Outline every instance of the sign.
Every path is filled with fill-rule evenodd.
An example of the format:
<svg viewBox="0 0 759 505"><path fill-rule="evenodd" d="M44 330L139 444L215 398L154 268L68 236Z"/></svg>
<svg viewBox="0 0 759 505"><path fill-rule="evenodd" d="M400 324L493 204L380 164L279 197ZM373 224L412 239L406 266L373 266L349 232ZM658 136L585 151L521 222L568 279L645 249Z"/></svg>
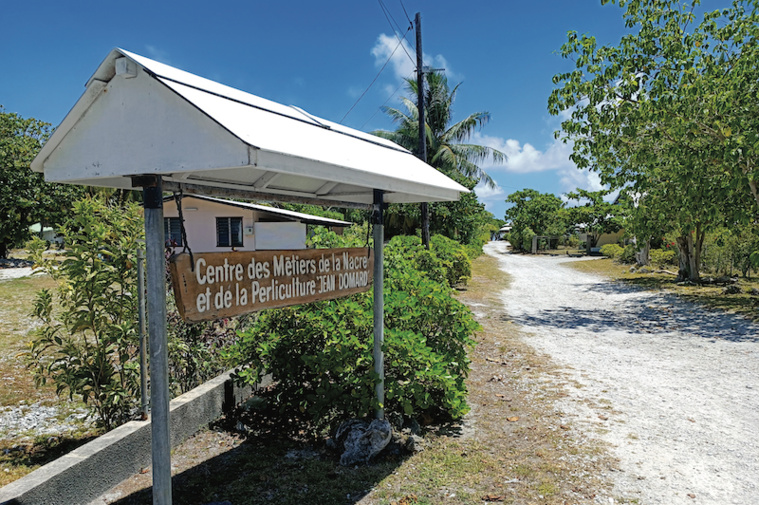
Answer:
<svg viewBox="0 0 759 505"><path fill-rule="evenodd" d="M282 307L338 298L365 291L371 287L373 278L373 250L365 248L278 250L194 254L194 271L188 254L184 253L173 256L170 260L171 277L178 310L183 319L193 322L236 316L265 309Z"/></svg>

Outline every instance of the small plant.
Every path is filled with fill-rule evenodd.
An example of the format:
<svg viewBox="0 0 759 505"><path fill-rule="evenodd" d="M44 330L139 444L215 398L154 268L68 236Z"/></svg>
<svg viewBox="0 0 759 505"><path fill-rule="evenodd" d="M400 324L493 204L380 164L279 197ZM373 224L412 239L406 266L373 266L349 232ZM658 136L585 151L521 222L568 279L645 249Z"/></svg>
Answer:
<svg viewBox="0 0 759 505"><path fill-rule="evenodd" d="M138 239L142 237L143 223L139 207L133 204L122 208L113 207L95 199L86 199L75 203L70 220L59 230L67 245L61 264L43 257L46 243L36 238L30 245L30 253L36 265L58 282L57 292L46 289L39 291L31 313L43 323L35 332L26 356L36 384L43 384L50 380L55 384L57 394L80 395L96 417L98 424L109 430L128 418L139 397L138 366L134 358L138 351L136 277L133 272ZM56 300L61 310L53 310Z"/></svg>

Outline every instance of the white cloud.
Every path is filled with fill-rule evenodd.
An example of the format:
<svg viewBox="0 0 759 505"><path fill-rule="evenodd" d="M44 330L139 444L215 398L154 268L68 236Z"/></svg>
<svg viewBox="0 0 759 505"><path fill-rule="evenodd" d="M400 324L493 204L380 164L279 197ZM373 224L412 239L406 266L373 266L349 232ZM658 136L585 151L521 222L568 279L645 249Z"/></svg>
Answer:
<svg viewBox="0 0 759 505"><path fill-rule="evenodd" d="M586 169L580 171L569 158L573 148L571 143L566 144L557 139L552 139L545 150L540 150L528 143L523 144L517 140L488 136L477 132L472 138L472 143L488 146L507 154L508 159L505 163L498 165L483 165L483 169L495 179L503 179L503 173L524 175L536 173L553 172L555 177L559 182L562 192L574 191L577 187L588 190L596 191L604 188L599 175ZM476 194L481 195L479 185Z"/></svg>
<svg viewBox="0 0 759 505"><path fill-rule="evenodd" d="M485 167L486 171L504 171L512 173L524 174L552 170L558 170L570 168L575 169L575 165L568 159L573 147L569 144L565 144L559 140L554 140L545 151L541 151L528 143L522 144L516 139L505 139L489 136L476 132L472 138L472 143L488 146L507 154L508 159L504 164Z"/></svg>
<svg viewBox="0 0 759 505"><path fill-rule="evenodd" d="M505 191L496 183L496 187L492 188L487 185L483 182L480 182L474 189L478 197L478 199L482 201L487 200L498 200L502 199L505 195Z"/></svg>
<svg viewBox="0 0 759 505"><path fill-rule="evenodd" d="M598 191L605 188L601 182L600 177L597 173L588 171L587 169L581 170L575 168L570 171L560 171L560 183L565 192L572 191L579 188L591 191Z"/></svg>
<svg viewBox="0 0 759 505"><path fill-rule="evenodd" d="M379 35L377 41L371 51L371 55L375 57L375 66L380 67L390 58L390 65L394 72L395 78L399 81L413 73L415 69L415 64L406 53L412 54L413 50L408 42L404 38L402 42L403 47L399 47L397 37L384 34Z"/></svg>
<svg viewBox="0 0 759 505"><path fill-rule="evenodd" d="M415 76L416 64L415 50L406 39L402 39L402 47L399 46L398 38L394 35L389 35L382 33L378 38L370 53L375 59L375 67L380 68L390 59L389 65L393 70L395 79L399 84L403 79ZM450 81L455 82L461 80L458 75L454 73L446 59L441 55L431 56L423 53L423 61L432 68L444 70ZM396 89L391 86L386 86L389 95Z"/></svg>

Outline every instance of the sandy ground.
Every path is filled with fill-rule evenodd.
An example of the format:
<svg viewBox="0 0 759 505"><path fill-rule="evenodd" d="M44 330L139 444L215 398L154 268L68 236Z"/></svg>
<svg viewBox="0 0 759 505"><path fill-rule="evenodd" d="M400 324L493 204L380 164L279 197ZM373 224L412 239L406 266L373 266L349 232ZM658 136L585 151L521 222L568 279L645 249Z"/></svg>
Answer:
<svg viewBox="0 0 759 505"><path fill-rule="evenodd" d="M561 266L572 258L508 255L504 241L487 244L486 252L498 258L500 267L511 275L510 287L502 292L506 313L525 331L527 342L539 351L547 353L565 372L570 396L558 406L573 425L608 443L619 460L619 470L611 473L617 503L654 504L759 504L759 327L744 318L711 311L659 293L642 291Z"/></svg>
<svg viewBox="0 0 759 505"><path fill-rule="evenodd" d="M32 275L33 271L32 267L24 267L20 268L10 268L0 269L0 280L16 279L17 278L26 277Z"/></svg>

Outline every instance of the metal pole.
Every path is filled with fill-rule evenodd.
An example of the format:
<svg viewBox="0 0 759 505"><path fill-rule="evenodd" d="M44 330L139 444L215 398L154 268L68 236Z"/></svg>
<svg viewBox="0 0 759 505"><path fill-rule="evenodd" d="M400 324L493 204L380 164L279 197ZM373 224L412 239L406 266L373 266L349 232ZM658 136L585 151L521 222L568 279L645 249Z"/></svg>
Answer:
<svg viewBox="0 0 759 505"><path fill-rule="evenodd" d="M145 253L141 246L137 251L138 295L139 340L140 366L140 383L142 420L148 419L148 403L147 376L146 335L145 294L145 278L144 269Z"/></svg>
<svg viewBox="0 0 759 505"><path fill-rule="evenodd" d="M426 140L425 105L424 100L424 74L421 27L421 14L417 12L415 16L416 36L417 81L417 100L419 139L418 150L418 156L423 162L427 163ZM429 249L430 237L429 211L427 202L421 202L422 226L422 242L425 248Z"/></svg>
<svg viewBox="0 0 759 505"><path fill-rule="evenodd" d="M383 287L384 283L383 270L383 246L384 238L383 215L383 191L374 189L374 200L375 210L373 214L374 267L373 273L374 283L373 288L374 300L373 307L374 329L374 345L373 354L375 371L379 377L375 387L376 394L379 405L375 414L377 419L384 420L384 357L382 349L384 341L384 296Z"/></svg>
<svg viewBox="0 0 759 505"><path fill-rule="evenodd" d="M153 178L153 185L143 187L145 218L147 274L147 293L151 387L151 425L152 441L153 505L172 505L170 443L168 365L166 315L166 293L162 191L161 176Z"/></svg>

